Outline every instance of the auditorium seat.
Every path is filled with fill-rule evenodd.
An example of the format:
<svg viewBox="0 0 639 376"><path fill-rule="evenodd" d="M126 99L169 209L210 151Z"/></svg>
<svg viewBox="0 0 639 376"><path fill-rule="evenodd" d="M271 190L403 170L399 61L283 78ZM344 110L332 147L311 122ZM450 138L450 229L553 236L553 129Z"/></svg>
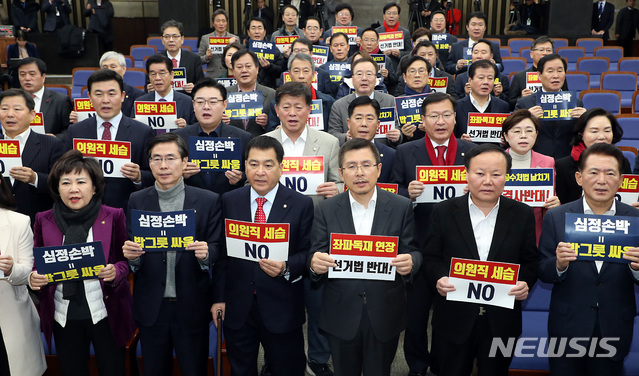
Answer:
<svg viewBox="0 0 639 376"><path fill-rule="evenodd" d="M157 53L156 47L148 45L132 45L130 48L130 54L134 59L134 68L146 68L142 64L143 58L153 55Z"/></svg>
<svg viewBox="0 0 639 376"><path fill-rule="evenodd" d="M519 51L523 47L530 49L531 46L533 42L533 38L512 38L508 40L508 47L510 47L511 51Z"/></svg>
<svg viewBox="0 0 639 376"><path fill-rule="evenodd" d="M98 69L94 67L79 67L73 69L72 74L72 78L71 99L81 98L81 91L82 87L87 85L88 78L93 72Z"/></svg>
<svg viewBox="0 0 639 376"><path fill-rule="evenodd" d="M612 90L592 89L585 90L580 93L580 97L583 102L584 108L588 109L597 108L603 108L615 115L621 113L620 107L621 95L618 91Z"/></svg>
<svg viewBox="0 0 639 376"><path fill-rule="evenodd" d="M575 46L584 48L586 56L592 56L594 55L594 51L596 47L601 47L603 46L603 42L602 38L580 38L576 40Z"/></svg>
<svg viewBox="0 0 639 376"><path fill-rule="evenodd" d="M582 47L572 47L568 46L570 47L565 47L557 48L556 51L560 56L564 57L567 61L567 70L572 71L576 70L576 66L578 58L586 56L585 53L585 49Z"/></svg>
<svg viewBox="0 0 639 376"><path fill-rule="evenodd" d="M579 95L581 91L590 89L590 76L588 72L576 71L566 72L566 80L568 87L569 91L575 91Z"/></svg>
<svg viewBox="0 0 639 376"><path fill-rule="evenodd" d="M612 72L604 72L601 76L601 88L604 90L614 90L619 91L621 98L621 107L631 107L633 95L637 87L637 73L633 72L617 71Z"/></svg>
<svg viewBox="0 0 639 376"><path fill-rule="evenodd" d="M601 74L609 70L610 62L607 57L582 57L577 60L577 64L576 69L578 71L588 72L590 74L590 78L589 87L592 89L596 89L600 88L600 82Z"/></svg>
<svg viewBox="0 0 639 376"><path fill-rule="evenodd" d="M601 47L596 47L594 51L594 57L607 57L610 62L610 70L613 71L618 70L618 64L619 60L623 57L623 47L615 46L605 46Z"/></svg>

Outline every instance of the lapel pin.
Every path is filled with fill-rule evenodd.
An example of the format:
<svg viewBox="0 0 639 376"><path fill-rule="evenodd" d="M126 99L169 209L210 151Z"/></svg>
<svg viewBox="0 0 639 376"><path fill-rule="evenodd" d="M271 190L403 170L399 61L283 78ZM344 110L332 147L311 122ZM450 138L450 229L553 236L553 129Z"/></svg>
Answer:
<svg viewBox="0 0 639 376"><path fill-rule="evenodd" d="M104 225L105 223L105 221L100 222Z"/></svg>
<svg viewBox="0 0 639 376"><path fill-rule="evenodd" d="M313 147L315 148L312 150L317 151L317 147Z"/></svg>
<svg viewBox="0 0 639 376"><path fill-rule="evenodd" d="M285 204L284 203L283 208L287 208L287 204Z"/></svg>
<svg viewBox="0 0 639 376"><path fill-rule="evenodd" d="M465 157L465 153L461 153L462 158L464 155Z"/></svg>
<svg viewBox="0 0 639 376"><path fill-rule="evenodd" d="M383 158L384 156L384 154L380 154L380 158Z"/></svg>

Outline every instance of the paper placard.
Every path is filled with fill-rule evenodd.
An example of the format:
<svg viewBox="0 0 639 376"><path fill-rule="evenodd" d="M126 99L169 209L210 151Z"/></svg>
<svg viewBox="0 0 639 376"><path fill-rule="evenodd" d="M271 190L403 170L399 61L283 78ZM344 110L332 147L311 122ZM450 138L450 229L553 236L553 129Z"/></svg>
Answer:
<svg viewBox="0 0 639 376"><path fill-rule="evenodd" d="M394 236L360 235L332 233L330 243L330 254L338 266L328 269L328 278L357 279L390 281L394 281L396 276L396 268L390 265L391 260L397 257L398 237Z"/></svg>
<svg viewBox="0 0 639 376"><path fill-rule="evenodd" d="M305 195L316 195L318 186L325 182L324 177L324 156L313 156L311 157L284 157L282 165L282 174L279 182L288 188Z"/></svg>
<svg viewBox="0 0 639 376"><path fill-rule="evenodd" d="M177 121L176 102L146 102L136 101L134 105L136 120L148 125L155 130L161 129L166 130L178 129Z"/></svg>
<svg viewBox="0 0 639 376"><path fill-rule="evenodd" d="M263 258L278 261L287 261L289 248L289 229L290 225L287 223L257 223L225 219L226 247L228 256L245 260L256 262Z"/></svg>
<svg viewBox="0 0 639 376"><path fill-rule="evenodd" d="M416 166L416 180L424 183L424 190L422 194L416 198L415 203L437 203L455 197L461 197L464 193L464 189L467 184L465 166Z"/></svg>
<svg viewBox="0 0 639 376"><path fill-rule="evenodd" d="M127 141L110 141L87 139L73 139L74 149L79 150L84 155L88 157L94 157L99 163L103 171L104 177L119 178L125 178L120 169L127 163L131 163L131 143Z"/></svg>

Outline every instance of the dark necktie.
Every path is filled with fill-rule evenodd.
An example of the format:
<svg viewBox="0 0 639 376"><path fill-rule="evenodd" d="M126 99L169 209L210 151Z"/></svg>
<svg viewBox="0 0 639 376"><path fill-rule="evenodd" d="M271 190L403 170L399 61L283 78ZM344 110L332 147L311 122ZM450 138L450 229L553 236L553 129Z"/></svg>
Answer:
<svg viewBox="0 0 639 376"><path fill-rule="evenodd" d="M161 98L157 101L161 102L165 102L168 101L164 98Z"/></svg>
<svg viewBox="0 0 639 376"><path fill-rule="evenodd" d="M437 165L442 166L446 165L445 164L445 161L444 157L447 147L443 145L441 145L436 147L438 153L437 158Z"/></svg>
<svg viewBox="0 0 639 376"><path fill-rule="evenodd" d="M111 141L112 137L110 129L112 125L110 122L104 122L103 124L104 128L105 128L102 136L102 140L104 140Z"/></svg>
<svg viewBox="0 0 639 376"><path fill-rule="evenodd" d="M599 4L599 16L600 18L603 12L604 6L604 4L605 3L601 2Z"/></svg>

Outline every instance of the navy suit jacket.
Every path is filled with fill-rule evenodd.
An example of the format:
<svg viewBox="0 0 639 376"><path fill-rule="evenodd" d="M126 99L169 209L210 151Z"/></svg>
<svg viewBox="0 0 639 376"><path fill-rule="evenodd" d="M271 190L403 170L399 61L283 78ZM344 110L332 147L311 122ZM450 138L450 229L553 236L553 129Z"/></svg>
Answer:
<svg viewBox="0 0 639 376"><path fill-rule="evenodd" d="M192 83L194 84L204 78L201 59L197 53L192 52L182 48L179 66L180 67L186 68L186 73L187 83ZM164 50L158 53L168 57L168 53L167 50ZM147 84L148 82L148 75L147 77Z"/></svg>
<svg viewBox="0 0 639 376"><path fill-rule="evenodd" d="M56 8L59 10L60 16L62 20L64 25L70 25L70 20L69 15L71 11L70 1L64 1L64 3L60 0L54 0L52 5L49 1L41 1L42 12L46 14L46 19L43 27L43 31L48 32L52 32L56 30L57 23Z"/></svg>
<svg viewBox="0 0 639 376"><path fill-rule="evenodd" d="M178 251L176 256L175 273L175 282L178 301L177 316L179 324L191 328L200 328L210 322L211 294L211 279L208 270L203 270L193 251ZM148 252L141 256L141 265L134 270L134 292L133 318L142 325L151 327L155 323L163 301L166 277L166 252ZM195 209L196 223L196 240L207 242L209 247L209 267L218 260L221 248L223 220L221 214L221 198L215 193L189 186L185 186L184 210ZM132 194L130 199L127 219L129 239L133 239L131 231L131 210L135 209L139 210L161 212L157 189L153 186Z"/></svg>
<svg viewBox="0 0 639 376"><path fill-rule="evenodd" d="M142 178L141 185L135 185L130 179L124 178L105 178L106 185L102 201L106 205L119 208L126 209L130 194L142 187L153 185L154 180L149 168L148 158L146 152L146 148L151 139L155 136L154 130L150 127L142 123L123 116L114 139L117 141L131 141L131 162L139 165L141 170ZM88 139L97 139L97 124L96 117L92 117L71 126L65 136L65 150L69 150L73 149L73 138Z"/></svg>
<svg viewBox="0 0 639 376"><path fill-rule="evenodd" d="M454 130L455 137L460 138L465 133L467 133L468 115L472 112L479 112L472 103L470 96L465 96L458 100L456 111L456 124ZM508 103L501 99L491 95L491 101L485 113L510 113Z"/></svg>
<svg viewBox="0 0 639 376"><path fill-rule="evenodd" d="M37 175L37 188L31 185L15 179L12 190L16 200L17 211L30 217L32 227L35 222L35 217L36 213L45 211L52 208L53 202L50 196L47 181L49 173L54 164L63 153L64 149L63 142L56 138L31 131L21 156L23 166L31 168Z"/></svg>
<svg viewBox="0 0 639 376"><path fill-rule="evenodd" d="M236 184L231 186L228 179L223 172L201 172L185 180L186 184L213 191L221 195L233 189L244 186L245 181L244 173L242 179ZM251 138L251 134L236 127L221 122L219 126L216 128L217 136L221 138L239 138L241 142L242 154L240 166L240 170L244 172L244 163L246 156L246 147ZM195 123L179 129L174 132L185 140L189 146L189 137L207 137L205 133L203 132L199 123Z"/></svg>
<svg viewBox="0 0 639 376"><path fill-rule="evenodd" d="M45 87L41 104L40 112L43 113L44 120L45 132L55 134L58 138L62 139L69 125L69 115L73 108L73 106L70 98L63 94L56 92Z"/></svg>
<svg viewBox="0 0 639 376"><path fill-rule="evenodd" d="M467 71L467 66L463 66L459 71L456 66L458 60L464 58L464 50L468 48L469 44L469 39L452 43L448 59L445 63L445 67L447 72L454 75ZM503 71L502 60L498 44L491 42L491 51L493 55L493 59L501 71Z"/></svg>
<svg viewBox="0 0 639 376"><path fill-rule="evenodd" d="M373 142L377 148L380 155L380 163L382 163L382 170L378 179L378 182L383 183L390 183L395 159L396 150L382 143L378 142Z"/></svg>
<svg viewBox="0 0 639 376"><path fill-rule="evenodd" d="M614 21L615 11L614 5L610 2L606 1L601 17L599 17L598 9L599 5L599 1L593 3L593 12L592 16L591 29L594 29L596 31L604 30L603 38L605 43L609 38L609 30L612 25Z"/></svg>
<svg viewBox="0 0 639 376"><path fill-rule="evenodd" d="M133 112L134 107L134 103L137 99L146 93L142 90L124 83L125 98L122 104L121 110L124 115L127 116Z"/></svg>
<svg viewBox="0 0 639 376"><path fill-rule="evenodd" d="M628 353L632 339L633 323L636 312L634 286L638 281L634 279L628 264L622 263L604 262L600 272L597 271L594 261L572 261L562 276L558 275L556 268L556 248L559 242L565 241L565 213L584 213L583 198L549 210L544 218L539 246L541 254L539 277L541 281L553 284L548 322L548 334L552 337L592 337L595 321L599 321L602 337L619 337L620 341L608 343L618 349L612 360L622 360ZM639 211L631 206L616 201L616 216L639 216Z"/></svg>
<svg viewBox="0 0 639 376"><path fill-rule="evenodd" d="M466 97L467 95L465 91L465 84L468 83L468 72L458 73L455 80L455 86L456 98L460 99ZM510 90L510 84L508 76L500 72L499 76L499 80L502 84L503 89L501 94L497 98L507 101L509 96Z"/></svg>
<svg viewBox="0 0 639 376"><path fill-rule="evenodd" d="M533 66L525 70L518 72L513 75L509 90L508 96L508 100L511 110L514 109L518 99L521 98L521 93L526 87L526 74L529 72L537 72L537 67ZM561 91L568 91L567 80L565 81Z"/></svg>
<svg viewBox="0 0 639 376"><path fill-rule="evenodd" d="M173 93L173 98L176 103L177 118L183 118L187 123L187 125L196 123L197 121L194 111L193 107L193 103L191 97L187 95L174 90ZM151 92L141 96L136 99L136 101L140 101L155 102L155 92ZM132 108L130 117L133 118L135 117L135 110L136 109Z"/></svg>
<svg viewBox="0 0 639 376"><path fill-rule="evenodd" d="M280 184L267 220L268 223L290 223L288 265L290 273L289 280L282 276L270 277L262 270L257 262L228 257L225 251L213 272L214 284L213 303L226 302L225 325L234 330L239 330L247 321L256 293L258 298L261 317L265 327L270 333L279 334L300 328L305 321L304 300L304 287L300 277L306 272L306 261L310 248L311 229L314 215L312 199L291 190ZM250 192L251 186L247 186L225 193L223 197L223 218L252 222L252 216L250 204Z"/></svg>

